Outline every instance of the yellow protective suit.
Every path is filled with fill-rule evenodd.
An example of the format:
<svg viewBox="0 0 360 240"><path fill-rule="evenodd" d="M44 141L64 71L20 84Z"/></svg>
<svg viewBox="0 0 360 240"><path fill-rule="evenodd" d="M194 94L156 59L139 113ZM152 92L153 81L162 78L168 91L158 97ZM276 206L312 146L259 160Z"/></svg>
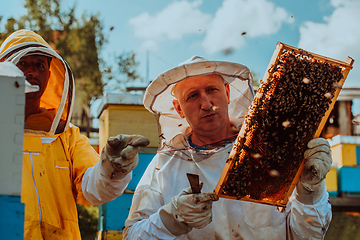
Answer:
<svg viewBox="0 0 360 240"><path fill-rule="evenodd" d="M81 187L83 175L88 167L94 166L99 161L99 156L90 145L89 141L84 135L80 134L77 127L70 125L66 131L60 134L49 137L39 137L36 131L26 131L24 139L24 154L22 180L22 193L21 197L22 201L25 205L25 218L24 231L25 239L42 239L41 236L45 239L81 239L78 224L78 219L76 206L76 202L82 204L90 204L83 196Z"/></svg>
<svg viewBox="0 0 360 240"><path fill-rule="evenodd" d="M89 140L79 132L78 128L69 123L71 116L74 99L74 83L72 74L69 66L41 37L32 31L20 30L15 32L6 39L0 48L0 61L9 61L17 64L20 58L26 55L44 55L52 58L50 69L51 73L47 87L41 98L40 108L46 111L26 118L25 126L21 200L25 205L24 239L81 239L79 230L76 203L85 204L90 204L84 196L82 189L86 189L88 196L100 196L92 202L98 205L113 199L121 194L131 177L120 187L106 178L99 162L99 156L90 144ZM91 168L95 164L98 168ZM90 167L92 171L86 172ZM103 184L104 180L108 184Z"/></svg>

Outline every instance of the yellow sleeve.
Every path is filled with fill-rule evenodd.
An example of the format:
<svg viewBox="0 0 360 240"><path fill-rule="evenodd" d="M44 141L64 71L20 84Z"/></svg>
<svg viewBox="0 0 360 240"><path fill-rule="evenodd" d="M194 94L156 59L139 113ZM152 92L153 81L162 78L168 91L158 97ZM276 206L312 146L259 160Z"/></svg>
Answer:
<svg viewBox="0 0 360 240"><path fill-rule="evenodd" d="M80 133L79 128L71 124L68 129L64 132L65 136L68 140L69 145L67 149L68 149L69 158L72 163L72 171L71 171L73 182L73 191L76 198L76 202L80 204L90 204L83 195L82 188L82 179L84 174L89 167L92 167L99 161L100 157L99 155L91 145L89 139L84 135Z"/></svg>

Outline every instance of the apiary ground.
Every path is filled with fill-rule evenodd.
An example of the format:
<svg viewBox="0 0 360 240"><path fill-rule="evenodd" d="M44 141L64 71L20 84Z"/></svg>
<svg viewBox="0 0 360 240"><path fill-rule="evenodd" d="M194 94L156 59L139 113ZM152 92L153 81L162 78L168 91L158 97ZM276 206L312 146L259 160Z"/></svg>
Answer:
<svg viewBox="0 0 360 240"><path fill-rule="evenodd" d="M360 239L360 212L349 212L333 211L333 217L328 230L324 239L327 240L351 240Z"/></svg>

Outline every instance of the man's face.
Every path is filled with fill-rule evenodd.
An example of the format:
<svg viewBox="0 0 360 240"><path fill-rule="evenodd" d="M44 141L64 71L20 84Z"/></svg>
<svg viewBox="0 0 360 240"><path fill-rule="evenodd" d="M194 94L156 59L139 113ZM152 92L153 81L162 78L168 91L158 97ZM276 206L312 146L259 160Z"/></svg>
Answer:
<svg viewBox="0 0 360 240"><path fill-rule="evenodd" d="M40 99L46 88L50 75L50 62L48 57L39 55L28 55L30 56L25 56L21 58L17 64L17 67L23 72L25 76L27 81L32 85L37 85L40 87L39 91L26 94L26 97L35 100Z"/></svg>
<svg viewBox="0 0 360 240"><path fill-rule="evenodd" d="M181 117L186 119L193 131L212 132L222 130L229 125L228 109L229 99L229 85L224 83L222 79L219 75L213 74L212 75L198 76L189 78L177 84L174 93L177 99L172 102L176 110Z"/></svg>

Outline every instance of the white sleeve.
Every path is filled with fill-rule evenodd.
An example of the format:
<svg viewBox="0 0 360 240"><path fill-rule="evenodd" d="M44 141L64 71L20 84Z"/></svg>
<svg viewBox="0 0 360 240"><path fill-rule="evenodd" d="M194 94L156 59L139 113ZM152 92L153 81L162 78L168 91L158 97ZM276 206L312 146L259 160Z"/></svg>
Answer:
<svg viewBox="0 0 360 240"><path fill-rule="evenodd" d="M100 160L96 165L87 169L83 177L82 182L82 189L84 197L91 203L95 205L103 204L112 200L113 200L122 194L125 189L132 178L132 171L128 174L122 179L117 180L111 179L107 176L103 169Z"/></svg>
<svg viewBox="0 0 360 240"><path fill-rule="evenodd" d="M150 217L137 222L133 225L127 228L126 227L126 232L124 236L124 240L129 239L133 239L156 240L160 239L167 240L174 240L179 238L168 231L161 219L158 211L150 216Z"/></svg>
<svg viewBox="0 0 360 240"><path fill-rule="evenodd" d="M136 191L134 195L133 200L128 219L126 220L124 234L124 239L143 239L150 240L157 239L172 240L180 238L169 232L163 223L160 216L159 211L161 209L163 202L161 194L149 189L144 190Z"/></svg>
<svg viewBox="0 0 360 240"><path fill-rule="evenodd" d="M290 203L291 205L290 211L287 217L287 224L290 236L288 236L288 239L322 239L324 238L332 218L331 205L328 198L329 197L328 192L324 189L324 194L319 202L313 205L306 205L302 203L295 199Z"/></svg>

